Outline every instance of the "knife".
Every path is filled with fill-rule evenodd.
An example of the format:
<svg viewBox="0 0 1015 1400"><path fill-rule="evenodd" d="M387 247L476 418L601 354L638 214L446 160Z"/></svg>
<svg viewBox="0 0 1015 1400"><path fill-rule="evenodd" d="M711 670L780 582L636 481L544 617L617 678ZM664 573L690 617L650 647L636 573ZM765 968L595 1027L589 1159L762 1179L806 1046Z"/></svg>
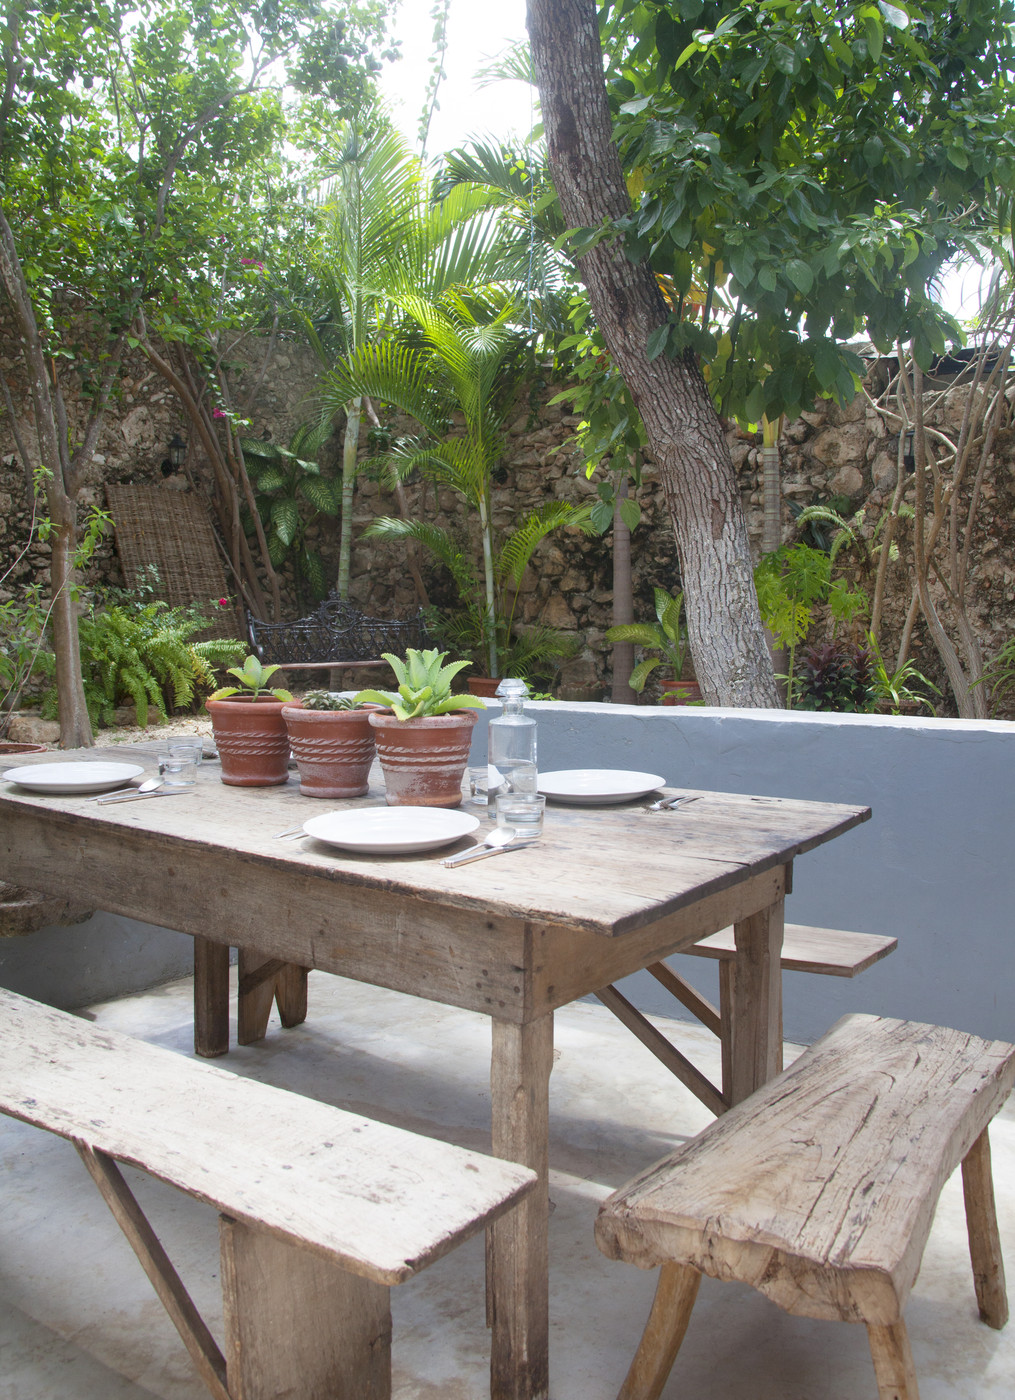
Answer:
<svg viewBox="0 0 1015 1400"><path fill-rule="evenodd" d="M136 792L128 794L119 794L97 799L97 805L119 803L158 798L169 797L176 795L185 795L195 790L193 786L189 786L176 789L159 790L146 793Z"/></svg>

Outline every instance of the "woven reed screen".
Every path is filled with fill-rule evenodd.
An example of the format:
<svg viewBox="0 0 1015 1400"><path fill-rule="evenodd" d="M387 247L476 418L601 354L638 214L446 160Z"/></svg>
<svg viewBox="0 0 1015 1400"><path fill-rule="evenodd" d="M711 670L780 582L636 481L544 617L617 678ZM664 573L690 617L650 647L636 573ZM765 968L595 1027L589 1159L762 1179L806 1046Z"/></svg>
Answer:
<svg viewBox="0 0 1015 1400"><path fill-rule="evenodd" d="M154 564L159 576L154 595L173 607L197 603L205 607L211 623L200 637L246 637L246 624L242 613L238 608L219 609L216 601L231 594L205 501L196 494L149 485L139 486L108 484L106 490L108 504L115 523L115 539L126 586L135 587L145 568Z"/></svg>

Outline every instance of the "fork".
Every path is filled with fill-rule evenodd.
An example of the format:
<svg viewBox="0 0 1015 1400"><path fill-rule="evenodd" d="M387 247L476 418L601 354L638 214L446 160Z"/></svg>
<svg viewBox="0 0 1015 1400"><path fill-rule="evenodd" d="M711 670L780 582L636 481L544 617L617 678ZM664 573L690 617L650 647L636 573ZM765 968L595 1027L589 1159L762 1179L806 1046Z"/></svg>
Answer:
<svg viewBox="0 0 1015 1400"><path fill-rule="evenodd" d="M674 810L679 806L700 800L700 796L688 796L678 795L660 799L648 806L647 811L654 811Z"/></svg>
<svg viewBox="0 0 1015 1400"><path fill-rule="evenodd" d="M288 829L280 833L276 833L273 839L294 839L305 834L302 824L300 826Z"/></svg>

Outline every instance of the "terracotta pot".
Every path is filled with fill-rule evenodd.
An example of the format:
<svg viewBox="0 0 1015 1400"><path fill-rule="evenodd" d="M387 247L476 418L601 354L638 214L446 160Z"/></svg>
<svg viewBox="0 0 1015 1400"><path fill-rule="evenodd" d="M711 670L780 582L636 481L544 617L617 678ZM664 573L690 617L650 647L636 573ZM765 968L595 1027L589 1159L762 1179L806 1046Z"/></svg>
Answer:
<svg viewBox="0 0 1015 1400"><path fill-rule="evenodd" d="M0 741L0 755L24 753L42 753L48 751L48 746L44 744L24 743L9 741Z"/></svg>
<svg viewBox="0 0 1015 1400"><path fill-rule="evenodd" d="M701 699L700 685L695 681L673 680L665 680L661 682L664 693L660 703L671 706L689 704Z"/></svg>
<svg viewBox="0 0 1015 1400"><path fill-rule="evenodd" d="M301 793L312 797L329 798L347 798L365 795L368 790L368 774L375 752L374 732L369 723L369 710L312 710L297 704L285 704L282 712L293 754L299 768Z"/></svg>
<svg viewBox="0 0 1015 1400"><path fill-rule="evenodd" d="M426 717L400 722L390 712L370 713L369 722L374 729L378 756L384 774L387 805L457 807L462 799L461 783L468 762L472 730L478 719L477 710L467 709L440 716Z"/></svg>
<svg viewBox="0 0 1015 1400"><path fill-rule="evenodd" d="M495 677L478 676L468 680L469 693L484 698L494 698L498 687L504 677Z"/></svg>
<svg viewBox="0 0 1015 1400"><path fill-rule="evenodd" d="M211 717L215 742L222 765L222 781L227 785L250 786L280 785L287 782L290 751L289 739L282 713L284 702L271 697L206 700L206 707Z"/></svg>

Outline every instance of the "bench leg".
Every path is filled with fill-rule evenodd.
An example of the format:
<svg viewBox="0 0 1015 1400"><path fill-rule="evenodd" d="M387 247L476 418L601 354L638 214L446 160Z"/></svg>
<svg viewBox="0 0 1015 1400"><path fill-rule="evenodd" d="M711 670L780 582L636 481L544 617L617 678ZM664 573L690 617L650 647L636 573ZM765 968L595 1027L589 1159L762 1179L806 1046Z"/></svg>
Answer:
<svg viewBox="0 0 1015 1400"><path fill-rule="evenodd" d="M666 1263L661 1266L654 1302L636 1353L617 1400L657 1400L665 1385L688 1326L701 1279L701 1273L691 1266L675 1263Z"/></svg>
<svg viewBox="0 0 1015 1400"><path fill-rule="evenodd" d="M195 935L194 942L194 1048L197 1055L203 1057L215 1057L226 1054L229 1048L229 946Z"/></svg>
<svg viewBox="0 0 1015 1400"><path fill-rule="evenodd" d="M988 1132L986 1128L973 1145L962 1164L963 1187L970 1253L980 1317L988 1325L998 1330L1004 1327L1009 1315L1003 1262L998 1233Z"/></svg>
<svg viewBox="0 0 1015 1400"><path fill-rule="evenodd" d="M545 1400L548 1393L549 1308L548 1303L548 1095L553 1046L553 1013L521 1025L494 1020L492 1024L492 1155L526 1165L537 1172L540 1184L512 1210L491 1225L487 1232L487 1315L492 1328L490 1400Z"/></svg>
<svg viewBox="0 0 1015 1400"><path fill-rule="evenodd" d="M228 1389L231 1400L275 1400L284 1395L305 1400L391 1400L391 1324L388 1286L347 1273L329 1260L220 1215L222 1274Z"/></svg>
<svg viewBox="0 0 1015 1400"><path fill-rule="evenodd" d="M245 1046L264 1038L273 1002L277 1003L283 1027L290 1028L303 1022L307 1015L307 989L308 969L241 948L239 952L238 1009L238 1043Z"/></svg>
<svg viewBox="0 0 1015 1400"><path fill-rule="evenodd" d="M879 1400L919 1400L918 1389L912 1354L905 1322L901 1319L896 1323L885 1326L867 1324L868 1337L878 1386Z"/></svg>

